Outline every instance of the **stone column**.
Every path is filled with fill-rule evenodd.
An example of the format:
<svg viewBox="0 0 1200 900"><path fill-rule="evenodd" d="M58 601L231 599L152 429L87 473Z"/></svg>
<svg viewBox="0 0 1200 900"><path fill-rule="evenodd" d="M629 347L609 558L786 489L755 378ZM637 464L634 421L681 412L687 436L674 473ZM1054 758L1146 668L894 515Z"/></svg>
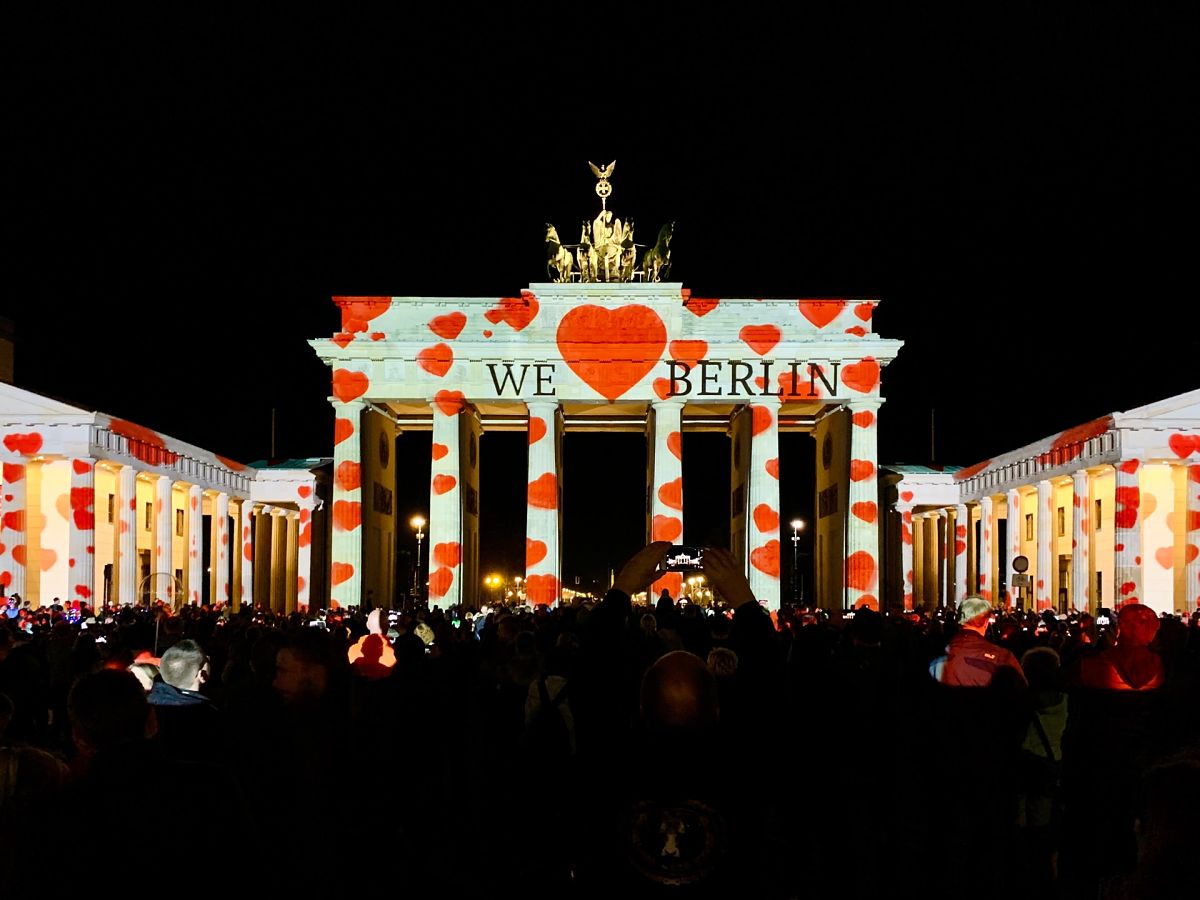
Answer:
<svg viewBox="0 0 1200 900"><path fill-rule="evenodd" d="M281 508L272 508L271 512L272 522L271 526L272 544L270 578L270 608L276 612L287 612L287 542L288 532L287 511Z"/></svg>
<svg viewBox="0 0 1200 900"><path fill-rule="evenodd" d="M1072 474L1073 493L1072 508L1072 552L1070 604L1075 611L1084 612L1089 610L1088 598L1091 581L1091 572L1089 554L1089 532L1088 521L1090 506L1090 478L1087 470L1081 470Z"/></svg>
<svg viewBox="0 0 1200 900"><path fill-rule="evenodd" d="M1117 609L1127 602L1142 602L1141 555L1142 551L1139 472L1141 463L1137 460L1125 460L1116 465L1114 503L1114 604Z"/></svg>
<svg viewBox="0 0 1200 900"><path fill-rule="evenodd" d="M968 592L968 534L970 526L970 520L968 508L965 504L960 503L955 506L954 531L954 602L956 606L962 603Z"/></svg>
<svg viewBox="0 0 1200 900"><path fill-rule="evenodd" d="M312 518L315 506L315 502L311 494L299 500L298 527L296 543L296 565L297 569L296 588L298 606L309 607L312 578L311 567L311 554Z"/></svg>
<svg viewBox="0 0 1200 900"><path fill-rule="evenodd" d="M255 532L254 545L254 562L252 598L254 605L270 609L272 552L272 530L273 520L268 507L259 505L255 510L253 515Z"/></svg>
<svg viewBox="0 0 1200 900"><path fill-rule="evenodd" d="M202 536L203 523L202 518L203 491L198 484L191 484L188 489L187 510L187 532L188 550L187 589L189 602L200 604L203 596L202 585L203 581Z"/></svg>
<svg viewBox="0 0 1200 900"><path fill-rule="evenodd" d="M979 584L979 595L984 599L994 604L996 599L995 594L996 586L993 582L994 557L993 552L993 500L991 496L985 496L980 499L981 517L981 536Z"/></svg>
<svg viewBox="0 0 1200 900"><path fill-rule="evenodd" d="M534 400L528 402L528 424L527 511L525 588L527 600L536 605L556 604L561 595L560 570L559 500L557 419L559 406L555 400Z"/></svg>
<svg viewBox="0 0 1200 900"><path fill-rule="evenodd" d="M751 428L749 476L747 486L747 542L748 578L754 597L769 610L777 610L780 605L780 571L781 549L779 525L779 480L768 470L768 464L777 465L779 453L778 430L778 414L781 400L777 397L760 397L750 406Z"/></svg>
<svg viewBox="0 0 1200 900"><path fill-rule="evenodd" d="M1189 614L1200 608L1200 553L1195 552L1200 548L1200 465L1187 465L1186 495L1187 499L1185 504L1186 516L1185 575L1184 608Z"/></svg>
<svg viewBox="0 0 1200 900"><path fill-rule="evenodd" d="M91 605L95 604L95 571L94 472L95 460L91 458L77 458L72 460L70 496L71 519L69 523L69 578L68 597Z"/></svg>
<svg viewBox="0 0 1200 900"><path fill-rule="evenodd" d="M1054 579L1052 545L1054 531L1053 524L1053 483L1044 479L1037 483L1036 535L1037 541L1037 554L1036 609L1040 611L1054 608L1056 598L1052 597Z"/></svg>
<svg viewBox="0 0 1200 900"><path fill-rule="evenodd" d="M3 495L0 499L3 509L0 519L0 584L4 585L7 597L18 593L24 601L26 597L27 511L27 485L28 463L23 461L14 463L4 462L2 466L2 481Z"/></svg>
<svg viewBox="0 0 1200 900"><path fill-rule="evenodd" d="M139 602L138 589L137 517L136 502L136 471L132 466L120 465L117 474L117 520L116 527L118 532L117 581L118 602L122 605L132 605Z"/></svg>
<svg viewBox="0 0 1200 900"><path fill-rule="evenodd" d="M365 404L360 399L347 402L332 401L335 413L334 446L334 464L335 472L331 518L332 536L330 575L331 603L342 608L361 605L362 584L361 577L362 564L361 493L360 479L336 477L337 472L348 473L357 472L361 463L360 442L361 420ZM259 602L266 602L265 595Z"/></svg>
<svg viewBox="0 0 1200 900"><path fill-rule="evenodd" d="M682 544L683 518L681 427L682 400L671 399L653 402L651 416L653 428L650 444L652 481L650 495L650 541L668 541L674 544ZM651 601L665 588L677 600L682 591L682 573L671 572L656 580L650 587ZM778 518L776 514L775 535L778 539Z"/></svg>
<svg viewBox="0 0 1200 900"><path fill-rule="evenodd" d="M298 604L299 575L298 558L299 511L287 511L286 515L286 543L285 550L286 556L285 579L285 611L289 613L296 611Z"/></svg>
<svg viewBox="0 0 1200 900"><path fill-rule="evenodd" d="M913 540L912 549L914 563L913 568L913 595L914 607L923 605L926 600L926 569L927 537L924 514L914 512L911 517L912 536Z"/></svg>
<svg viewBox="0 0 1200 900"><path fill-rule="evenodd" d="M162 599L170 606L176 606L182 599L176 596L172 558L173 517L172 512L172 478L160 475L154 478L154 533L153 562L150 584L151 602Z"/></svg>
<svg viewBox="0 0 1200 900"><path fill-rule="evenodd" d="M878 490L877 413L882 401L877 398L851 401L846 405L851 415L850 453L851 457L846 540L845 606L850 609L863 604L878 610L879 552Z"/></svg>
<svg viewBox="0 0 1200 900"><path fill-rule="evenodd" d="M230 602L230 593L228 563L229 544L228 513L229 494L222 492L216 492L213 497L210 521L210 553L209 564L212 570L210 585L210 600L213 604Z"/></svg>
<svg viewBox="0 0 1200 900"><path fill-rule="evenodd" d="M462 400L436 399L432 401L432 451L433 457L430 488L428 598L431 604L444 608L460 605L462 594L461 576L462 550L462 493L460 463L460 433L458 417L466 408Z"/></svg>
<svg viewBox="0 0 1200 900"><path fill-rule="evenodd" d="M911 505L905 504L897 504L896 509L901 518L900 525L901 549L901 578L903 607L907 610L913 609L914 591L914 536L912 509Z"/></svg>
<svg viewBox="0 0 1200 900"><path fill-rule="evenodd" d="M1012 565L1017 556L1022 555L1021 551L1024 527L1021 495L1018 489L1009 489L1006 496L1008 512L1007 517L1008 526L1007 533L1008 542L1007 579L1004 601L1006 607L1012 608L1016 606L1020 595L1019 591L1014 585L1014 577L1017 573Z"/></svg>
<svg viewBox="0 0 1200 900"><path fill-rule="evenodd" d="M954 599L954 522L950 510L943 508L938 511L939 521L940 552L939 569L942 578L940 604L945 607L953 607Z"/></svg>
<svg viewBox="0 0 1200 900"><path fill-rule="evenodd" d="M244 605L253 606L253 531L252 504L249 498L243 498L239 504L239 521L238 532L240 536L238 554L238 588L234 596L234 607L237 611Z"/></svg>

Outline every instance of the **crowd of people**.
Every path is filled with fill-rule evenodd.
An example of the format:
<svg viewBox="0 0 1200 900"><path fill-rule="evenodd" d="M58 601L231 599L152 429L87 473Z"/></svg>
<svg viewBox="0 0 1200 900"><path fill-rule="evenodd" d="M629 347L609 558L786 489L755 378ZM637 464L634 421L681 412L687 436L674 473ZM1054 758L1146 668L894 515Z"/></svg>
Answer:
<svg viewBox="0 0 1200 900"><path fill-rule="evenodd" d="M969 597L957 610L831 613L789 606L769 616L729 553L706 550L704 571L722 602L706 609L662 595L652 607L630 602L651 584L667 546L659 542L633 556L600 603L472 612L406 603L395 609L275 613L260 609L37 609L10 604L0 620L0 834L0 884L54 893L106 884L210 896L217 890L284 889L339 896L375 889L435 888L455 897L483 895L833 897L925 896L1130 898L1197 896L1197 875L1188 853L1200 822L1200 617L1158 617L1145 606L1127 605L1114 616L1013 613ZM37 849L50 844L65 851L52 859Z"/></svg>

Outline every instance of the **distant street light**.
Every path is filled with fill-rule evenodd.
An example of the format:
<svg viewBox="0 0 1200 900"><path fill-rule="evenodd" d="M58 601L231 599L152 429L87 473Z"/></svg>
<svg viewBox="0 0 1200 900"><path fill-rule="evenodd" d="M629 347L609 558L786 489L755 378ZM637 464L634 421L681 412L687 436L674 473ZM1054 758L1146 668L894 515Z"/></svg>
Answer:
<svg viewBox="0 0 1200 900"><path fill-rule="evenodd" d="M413 583L412 590L414 599L421 600L420 583L420 574L422 561L421 548L424 536L423 529L427 521L421 515L415 515L410 520L410 524L416 532L417 546L416 560L413 573Z"/></svg>
<svg viewBox="0 0 1200 900"><path fill-rule="evenodd" d="M790 524L793 529L793 568L792 572L793 588L793 604L798 605L803 601L803 584L798 565L800 533L805 528L805 522L801 519L797 518L792 520Z"/></svg>

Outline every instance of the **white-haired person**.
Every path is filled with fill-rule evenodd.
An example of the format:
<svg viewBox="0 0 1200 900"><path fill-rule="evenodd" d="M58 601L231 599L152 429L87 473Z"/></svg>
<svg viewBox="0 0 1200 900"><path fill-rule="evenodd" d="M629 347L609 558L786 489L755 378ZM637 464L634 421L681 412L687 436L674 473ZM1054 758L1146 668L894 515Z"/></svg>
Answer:
<svg viewBox="0 0 1200 900"><path fill-rule="evenodd" d="M931 673L942 684L965 687L989 687L999 678L1015 685L1026 685L1026 679L1018 661L1012 653L1002 647L987 640L986 633L992 617L992 609L989 602L978 596L967 596L959 607L957 619L960 629L949 642L946 656L931 666Z"/></svg>

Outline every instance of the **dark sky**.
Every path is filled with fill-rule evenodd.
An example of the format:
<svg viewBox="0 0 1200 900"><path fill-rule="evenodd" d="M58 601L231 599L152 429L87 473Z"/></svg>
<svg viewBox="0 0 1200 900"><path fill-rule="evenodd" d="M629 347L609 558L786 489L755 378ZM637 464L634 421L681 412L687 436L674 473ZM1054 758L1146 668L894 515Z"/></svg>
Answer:
<svg viewBox="0 0 1200 900"><path fill-rule="evenodd" d="M309 21L41 22L13 31L18 47L8 114L6 288L0 311L17 326L17 382L26 387L134 420L237 459L261 459L269 451L271 409L277 410L277 456L331 453L328 372L303 341L336 330L335 294L509 295L543 277L542 222L573 223L592 213L594 181L585 162L618 159L613 208L643 224L677 220L673 274L698 296L879 296L876 330L907 345L884 375L880 441L883 461L930 462L929 409L937 408L936 462L969 464L1094 417L1200 386L1195 306L1197 95L1186 57L1194 23L1169 19L1044 17L1035 21L952 21L905 12L847 23L781 20L680 22L667 14L588 7L589 27L564 13L470 16L458 7L412 12L401 27ZM583 470L595 452L629 456L633 515L641 504L640 444L567 448ZM608 541L588 525L606 496L578 495L576 532L589 547ZM568 565L598 571L618 552L580 551L568 540ZM687 539L701 540L717 524L727 500L716 496ZM718 467L724 449L699 440L695 458ZM519 482L511 499L498 487L496 506L523 512ZM794 478L783 505L807 502ZM497 439L495 460L524 453ZM511 525L485 513L485 532ZM688 494L689 511L710 502Z"/></svg>

